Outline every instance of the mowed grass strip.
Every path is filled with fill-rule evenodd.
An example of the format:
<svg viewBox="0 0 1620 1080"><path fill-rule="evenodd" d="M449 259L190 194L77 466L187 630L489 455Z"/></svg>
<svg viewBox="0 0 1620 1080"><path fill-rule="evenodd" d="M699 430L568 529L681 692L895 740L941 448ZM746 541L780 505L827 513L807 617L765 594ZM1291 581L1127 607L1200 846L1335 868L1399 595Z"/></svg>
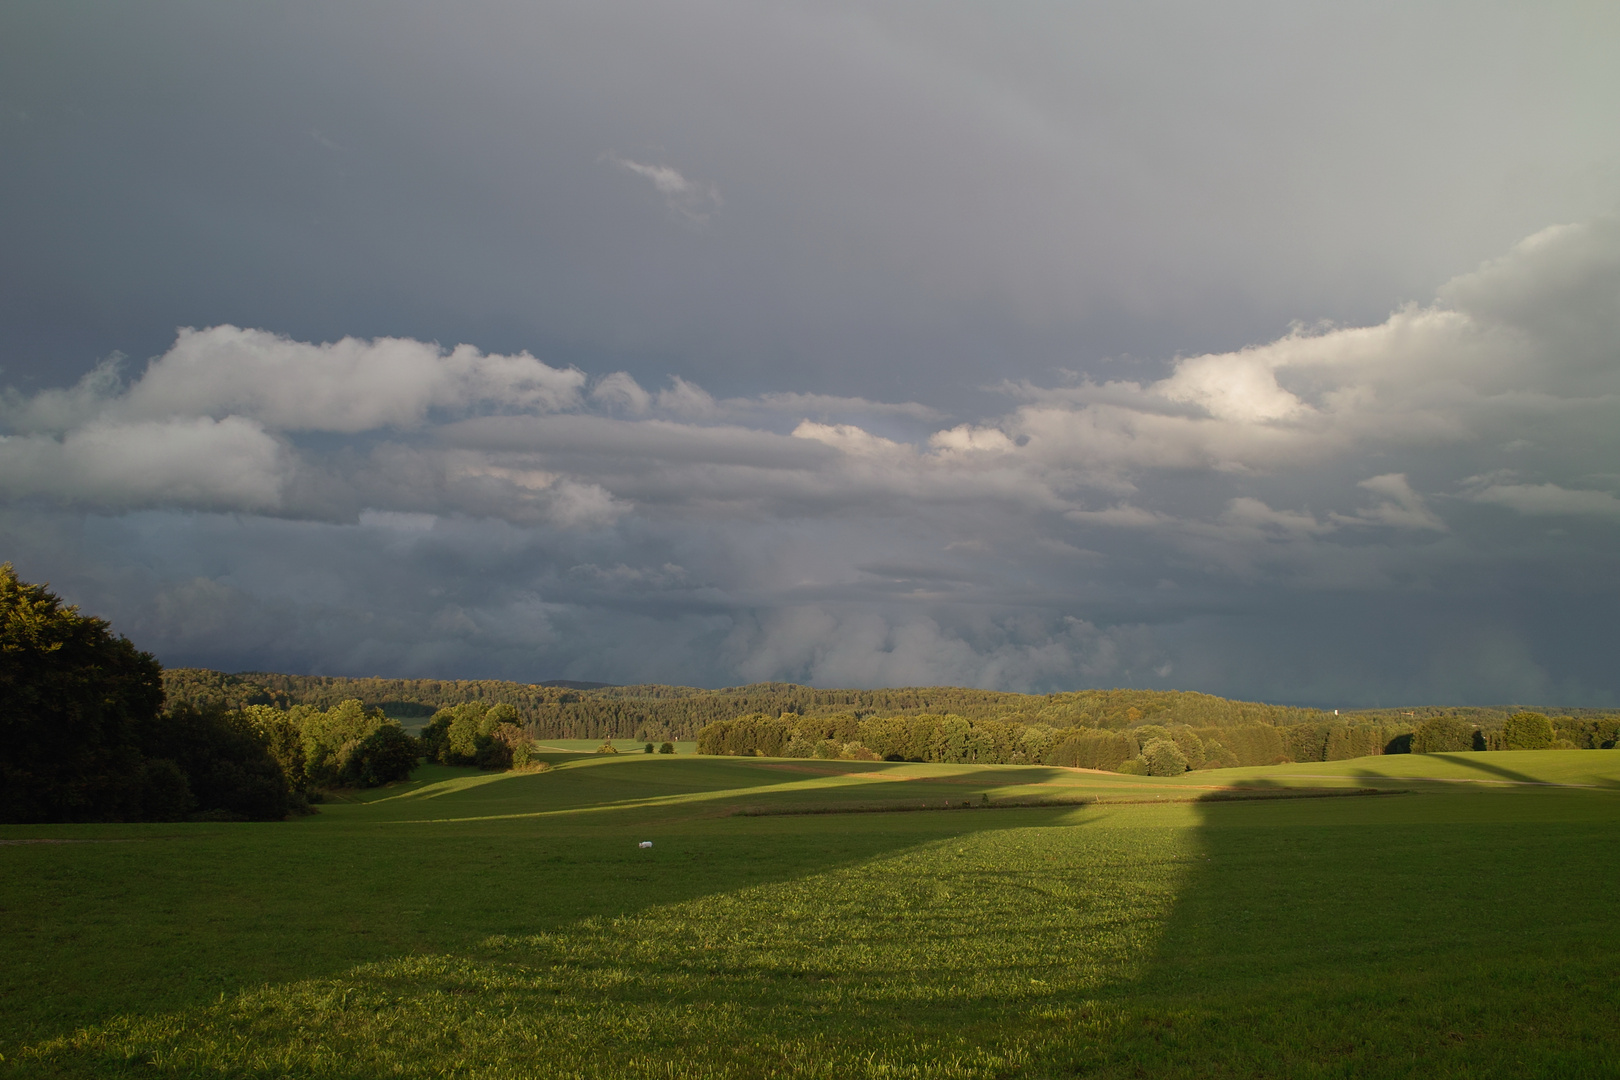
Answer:
<svg viewBox="0 0 1620 1080"><path fill-rule="evenodd" d="M721 817L715 808L774 801L790 806L921 785L954 803L1060 782L1117 795L1120 782L1074 773L1055 782L1019 768L914 767L914 780L863 778L841 768L784 779L778 763L716 759L594 760L540 775L487 779L448 770L306 821L266 826L85 827L50 830L56 838L142 838L142 843L9 847L1 895L22 936L7 935L5 1069L14 1075L295 1076L1607 1076L1619 1073L1620 967L1614 947L1618 754L1548 752L1334 762L1335 774L1302 765L1131 781L1175 797L1239 784L1324 786L1377 776L1434 777L1429 789L1396 798L1142 804L970 813ZM132 946L170 974L207 964L213 979L131 992L108 981ZM1494 769L1525 779L1507 786L1441 783ZM56 970L40 983L16 977L18 963ZM96 911L116 888L121 907Z"/></svg>

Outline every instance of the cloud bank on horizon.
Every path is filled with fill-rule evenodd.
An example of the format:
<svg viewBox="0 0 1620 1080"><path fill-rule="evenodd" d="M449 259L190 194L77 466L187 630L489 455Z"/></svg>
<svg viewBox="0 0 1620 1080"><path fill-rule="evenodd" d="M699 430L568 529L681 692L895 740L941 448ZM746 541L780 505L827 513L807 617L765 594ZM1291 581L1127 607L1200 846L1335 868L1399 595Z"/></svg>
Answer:
<svg viewBox="0 0 1620 1080"><path fill-rule="evenodd" d="M1336 706L1429 702L1620 703L1620 217L1620 22L1585 5L1371 7L909 4L514 5L203 8L160 1L133 13L16 6L0 17L0 553L174 664L334 673L732 684L769 679L858 686L953 683L1030 691L1131 684Z"/></svg>

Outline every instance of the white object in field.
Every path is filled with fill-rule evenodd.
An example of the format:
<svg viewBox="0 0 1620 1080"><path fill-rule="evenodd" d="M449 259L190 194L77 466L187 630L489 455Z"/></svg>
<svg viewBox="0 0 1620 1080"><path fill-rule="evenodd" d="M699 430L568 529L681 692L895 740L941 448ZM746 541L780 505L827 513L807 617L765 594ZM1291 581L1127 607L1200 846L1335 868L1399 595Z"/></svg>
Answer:
<svg viewBox="0 0 1620 1080"><path fill-rule="evenodd" d="M639 848L645 849L649 849L653 847L653 843L650 841L641 841L638 845Z"/></svg>

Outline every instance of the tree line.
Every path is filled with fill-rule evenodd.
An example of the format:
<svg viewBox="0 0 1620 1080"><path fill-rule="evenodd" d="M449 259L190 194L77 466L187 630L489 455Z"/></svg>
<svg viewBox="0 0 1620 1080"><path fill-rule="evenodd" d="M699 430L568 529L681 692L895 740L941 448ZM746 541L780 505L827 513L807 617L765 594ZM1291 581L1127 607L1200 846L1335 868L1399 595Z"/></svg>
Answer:
<svg viewBox="0 0 1620 1080"><path fill-rule="evenodd" d="M1247 723L1230 726L1142 723L1119 729L1103 727L1059 727L1044 723L1027 724L1003 719L974 720L954 713L864 718L845 714L826 717L756 715L711 723L698 732L699 754L982 764L1042 764L1154 775L1174 775L1197 769L1341 759L1404 751L1409 732L1377 725L1323 722L1292 724Z"/></svg>
<svg viewBox="0 0 1620 1080"><path fill-rule="evenodd" d="M1409 733L1428 720L1451 719L1484 731L1496 730L1517 708L1427 707L1352 711L1339 716L1329 710L1237 701L1197 692L1113 689L1033 695L955 687L918 687L869 690L819 689L786 683L762 683L716 690L654 684L588 688L572 685L474 680L352 678L248 673L233 675L197 669L174 669L163 674L171 699L246 704L312 705L324 709L351 698L401 720L420 721L445 708L472 702L513 707L516 723L535 739L632 739L648 743L691 738L712 723L752 716L838 717L957 716L975 724L993 721L1035 727L1124 730L1148 724L1210 728L1329 726L1380 728ZM1581 726L1602 722L1598 710L1552 710L1561 737L1581 743Z"/></svg>
<svg viewBox="0 0 1620 1080"><path fill-rule="evenodd" d="M1566 748L1611 749L1620 741L1620 717L1550 717L1523 710L1506 718L1499 729L1486 730L1452 715L1435 715L1418 724L1383 724L1331 719L1289 724L1248 723L1224 726L1145 722L1118 729L1098 726L1060 728L1046 723L1027 724L1002 719L976 720L955 714L864 717L849 713L820 717L760 714L713 722L698 731L698 753L716 755L989 764L1041 764L1170 777L1192 770L1346 759L1387 754Z"/></svg>
<svg viewBox="0 0 1620 1080"><path fill-rule="evenodd" d="M438 709L471 701L512 705L522 725L536 738L635 739L642 742L692 738L707 724L751 715L852 716L958 715L975 722L992 720L1063 727L1121 728L1144 722L1216 726L1302 722L1330 715L1322 710L1233 701L1197 692L1112 689L1035 695L952 687L920 687L868 690L827 690L782 683L765 683L715 690L657 684L589 689L495 681L357 678L246 673L232 675L200 669L172 669L163 675L171 697L231 704L309 704L324 708L351 697L401 719L427 717Z"/></svg>
<svg viewBox="0 0 1620 1080"><path fill-rule="evenodd" d="M330 787L377 785L406 777L420 760L493 769L546 767L535 756L535 738L633 738L648 745L696 735L702 753L918 761L1051 764L1163 775L1199 768L1342 759L1384 753L1553 748L1613 749L1620 738L1620 717L1587 709L1547 713L1477 709L1374 710L1340 717L1326 711L1232 701L1199 693L1118 689L1030 695L947 687L830 691L774 682L717 690L657 685L617 687L454 680L313 677L184 669L166 670L99 619L81 615L43 586L21 582L9 563L0 564L0 821L277 819L306 810ZM409 735L399 719L427 720L419 736Z"/></svg>

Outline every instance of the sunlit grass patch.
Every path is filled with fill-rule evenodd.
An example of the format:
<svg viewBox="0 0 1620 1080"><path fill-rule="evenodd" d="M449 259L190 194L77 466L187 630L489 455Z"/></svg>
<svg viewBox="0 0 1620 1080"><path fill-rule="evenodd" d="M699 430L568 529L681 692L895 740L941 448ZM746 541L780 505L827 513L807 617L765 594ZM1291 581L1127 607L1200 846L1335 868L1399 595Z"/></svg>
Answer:
<svg viewBox="0 0 1620 1080"><path fill-rule="evenodd" d="M1620 1076L1620 964L1612 942L1620 852L1612 843L1620 768L1591 772L1609 753L1584 751L1583 774L1556 752L1355 761L1194 774L1171 780L1038 768L597 756L540 775L499 777L441 769L381 797L282 825L74 826L72 838L148 837L139 843L4 846L0 894L9 933L0 939L0 1075L225 1077L534 1076L656 1077ZM975 812L733 815L741 807L835 809L853 799L983 805L1026 795L1088 798L1088 807ZM1224 800L1225 795L1348 791L1376 767L1404 796ZM1497 785L1450 782L1506 769L1526 780Z"/></svg>
<svg viewBox="0 0 1620 1080"><path fill-rule="evenodd" d="M801 879L716 895L617 918L588 919L552 933L488 938L467 955L409 957L358 967L339 977L261 988L181 1013L120 1021L39 1046L31 1053L42 1064L150 1062L168 1070L307 1075L438 1075L463 1069L479 1075L671 1075L670 1063L686 1063L675 1075L847 1075L991 1077L1027 1061L1051 1014L1072 1012L1108 984L1131 978L1149 958L1191 853L1186 828L1105 828L1100 823L974 834Z"/></svg>

